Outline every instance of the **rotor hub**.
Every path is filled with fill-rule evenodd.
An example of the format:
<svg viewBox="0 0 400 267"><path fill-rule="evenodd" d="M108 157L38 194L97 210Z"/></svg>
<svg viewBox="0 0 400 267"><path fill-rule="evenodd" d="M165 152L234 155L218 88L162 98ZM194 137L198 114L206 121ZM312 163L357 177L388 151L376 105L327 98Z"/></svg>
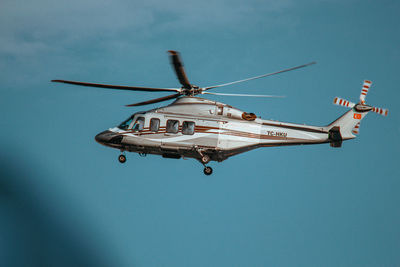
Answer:
<svg viewBox="0 0 400 267"><path fill-rule="evenodd" d="M365 104L356 104L354 107L355 110L359 112L365 112L370 111L374 108L373 107Z"/></svg>
<svg viewBox="0 0 400 267"><path fill-rule="evenodd" d="M188 88L181 87L181 91L182 95L189 96L194 96L200 94L202 94L203 89L198 86L194 85L191 85L191 88L188 89Z"/></svg>

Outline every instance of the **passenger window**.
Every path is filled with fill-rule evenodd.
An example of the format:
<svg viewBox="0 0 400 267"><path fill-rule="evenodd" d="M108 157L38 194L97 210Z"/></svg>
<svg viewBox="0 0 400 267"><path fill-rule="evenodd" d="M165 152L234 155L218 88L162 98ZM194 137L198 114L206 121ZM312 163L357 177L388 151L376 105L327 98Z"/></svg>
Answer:
<svg viewBox="0 0 400 267"><path fill-rule="evenodd" d="M168 133L178 133L179 127L179 121L175 120L167 120L166 131Z"/></svg>
<svg viewBox="0 0 400 267"><path fill-rule="evenodd" d="M186 135L193 135L194 133L195 127L195 123L193 122L188 121L184 121L182 125L182 133Z"/></svg>
<svg viewBox="0 0 400 267"><path fill-rule="evenodd" d="M156 118L152 118L150 121L150 131L154 132L158 132L159 131L160 121L160 120Z"/></svg>
<svg viewBox="0 0 400 267"><path fill-rule="evenodd" d="M134 132L141 131L142 131L144 127L145 119L144 117L139 117L135 122L132 128Z"/></svg>

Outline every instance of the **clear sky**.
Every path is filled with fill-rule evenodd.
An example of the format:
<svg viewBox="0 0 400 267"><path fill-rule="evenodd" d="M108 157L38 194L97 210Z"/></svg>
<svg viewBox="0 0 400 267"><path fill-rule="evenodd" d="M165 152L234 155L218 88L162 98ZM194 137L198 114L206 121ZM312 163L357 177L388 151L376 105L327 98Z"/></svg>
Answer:
<svg viewBox="0 0 400 267"><path fill-rule="evenodd" d="M175 1L142 1L104 0L36 1L2 0L0 11L0 105L1 117L0 234L0 266L340 266L400 266L400 185L399 156L400 113L398 107L400 76L400 1L317 0ZM344 143L339 149L324 145L258 149L229 159L222 163L211 163L215 173L209 177L204 176L201 164L194 160L175 160L152 156L143 157L130 153L124 166L117 161L119 151L99 145L93 138L96 134L119 123L135 111L157 107L126 108L122 105L162 97L164 93L124 92L49 83L51 79L66 79L91 82L158 87L175 87L179 85L165 51L173 49L181 52L189 80L200 86L214 85L316 61L316 65L280 75L223 88L214 92L287 95L285 99L264 99L225 97L209 97L268 119L325 126L347 110L332 104L335 95L357 102L364 78L374 81L366 103L390 109L387 118L371 113L363 120L358 138Z"/></svg>

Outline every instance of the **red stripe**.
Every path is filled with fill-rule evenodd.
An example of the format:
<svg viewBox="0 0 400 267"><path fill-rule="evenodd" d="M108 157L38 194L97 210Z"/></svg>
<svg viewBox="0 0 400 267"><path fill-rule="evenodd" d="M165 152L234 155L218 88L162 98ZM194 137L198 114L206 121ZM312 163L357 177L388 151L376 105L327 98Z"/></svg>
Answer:
<svg viewBox="0 0 400 267"><path fill-rule="evenodd" d="M368 80L365 80L364 83L366 83L371 84L372 82Z"/></svg>
<svg viewBox="0 0 400 267"><path fill-rule="evenodd" d="M385 111L385 116L389 115L388 114L388 110Z"/></svg>
<svg viewBox="0 0 400 267"><path fill-rule="evenodd" d="M367 89L363 89L362 92L368 92L368 90Z"/></svg>
<svg viewBox="0 0 400 267"><path fill-rule="evenodd" d="M361 94L365 96L367 94L363 92Z"/></svg>
<svg viewBox="0 0 400 267"><path fill-rule="evenodd" d="M340 99L339 103L341 106L342 102L342 99Z"/></svg>

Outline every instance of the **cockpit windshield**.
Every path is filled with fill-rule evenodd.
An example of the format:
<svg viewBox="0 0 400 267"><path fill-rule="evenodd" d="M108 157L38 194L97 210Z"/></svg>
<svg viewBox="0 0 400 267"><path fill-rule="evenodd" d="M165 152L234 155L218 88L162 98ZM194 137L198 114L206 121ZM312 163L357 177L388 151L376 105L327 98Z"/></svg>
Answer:
<svg viewBox="0 0 400 267"><path fill-rule="evenodd" d="M138 131L142 131L144 127L145 119L143 116L139 116L143 114L142 113L138 114L136 113L120 124L118 127L119 128L123 130L127 130L131 129L136 132Z"/></svg>
<svg viewBox="0 0 400 267"><path fill-rule="evenodd" d="M134 115L133 115L126 120L121 123L118 127L119 128L123 130L127 130L129 127L133 119Z"/></svg>

